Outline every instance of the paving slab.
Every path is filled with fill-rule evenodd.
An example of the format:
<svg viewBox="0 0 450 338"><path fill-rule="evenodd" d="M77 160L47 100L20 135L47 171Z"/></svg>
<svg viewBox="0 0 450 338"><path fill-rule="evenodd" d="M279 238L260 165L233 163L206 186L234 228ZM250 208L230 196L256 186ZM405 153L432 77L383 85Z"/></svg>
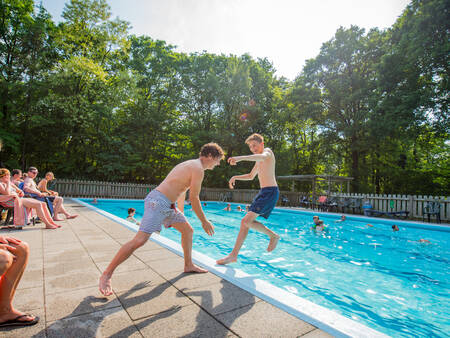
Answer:
<svg viewBox="0 0 450 338"><path fill-rule="evenodd" d="M175 272L183 272L184 270L184 260L182 257L176 256L176 257L145 262L154 270L159 272L158 273L164 276L168 273Z"/></svg>
<svg viewBox="0 0 450 338"><path fill-rule="evenodd" d="M315 329L315 327L283 311L263 301L252 305L239 308L225 313L219 314L216 318L238 335L242 337L276 337L295 338L303 335Z"/></svg>
<svg viewBox="0 0 450 338"><path fill-rule="evenodd" d="M158 244L150 240L148 242L141 247L136 250L135 250L134 254L139 253L146 252L144 251L159 250L163 248ZM129 239L121 238L119 238L115 240L122 245L129 241Z"/></svg>
<svg viewBox="0 0 450 338"><path fill-rule="evenodd" d="M164 248L160 248L155 250L139 252L136 252L133 254L144 262L148 262L161 260L170 259L176 259L180 258L180 256Z"/></svg>
<svg viewBox="0 0 450 338"><path fill-rule="evenodd" d="M78 248L74 248L76 249L68 249L63 252L49 253L48 252L45 256L44 266L45 265L51 264L56 262L63 263L68 263L74 261L79 261L77 262L84 261L82 262L89 261L89 256L87 252L84 248L80 249Z"/></svg>
<svg viewBox="0 0 450 338"><path fill-rule="evenodd" d="M57 319L67 318L98 311L121 306L115 295L110 296L107 298L102 296L101 297L97 287L92 287L63 293L46 295L46 316L47 321L53 321Z"/></svg>
<svg viewBox="0 0 450 338"><path fill-rule="evenodd" d="M41 268L33 268L27 267L23 275L19 285L17 289L23 289L34 288L43 286L43 269Z"/></svg>
<svg viewBox="0 0 450 338"><path fill-rule="evenodd" d="M147 287L142 288L142 283L138 283L132 286L130 290L118 294L119 300L130 316L134 320L164 312L179 306L192 306L193 304L191 300L185 296L168 282L158 283Z"/></svg>
<svg viewBox="0 0 450 338"><path fill-rule="evenodd" d="M115 273L118 272L126 272L124 271L130 272L134 271L133 272L137 270L148 269L148 266L137 258L132 256L130 256L126 261L121 264L116 268ZM104 271L108 265L109 265L110 261L106 261L102 262L96 262L97 267L100 271Z"/></svg>
<svg viewBox="0 0 450 338"><path fill-rule="evenodd" d="M22 289L16 293L13 301L13 305L16 309L20 309L20 311L28 313L33 312L38 309L44 309L44 290L43 285L39 287Z"/></svg>
<svg viewBox="0 0 450 338"><path fill-rule="evenodd" d="M164 277L168 279L169 282L173 284L176 288L184 290L190 290L211 285L212 284L219 284L223 280L219 277L211 273L202 273L202 274L178 272L173 272L171 273L167 273Z"/></svg>
<svg viewBox="0 0 450 338"><path fill-rule="evenodd" d="M119 308L115 308L102 311L95 312L88 314L75 317L65 318L57 321L49 322L47 330L47 337L51 338L70 337L84 338L99 337L142 337L137 328L123 309Z"/></svg>
<svg viewBox="0 0 450 338"><path fill-rule="evenodd" d="M162 283L167 281L158 274L150 269L142 269L144 270L133 271L131 275L130 272L115 273L112 279L112 284L113 290L117 293L128 291L132 288L135 290L151 286L155 286Z"/></svg>
<svg viewBox="0 0 450 338"><path fill-rule="evenodd" d="M87 260L80 265L78 261L60 262L47 263L44 268L45 276L49 279L55 277L70 275L78 273L83 273L87 271L96 271L97 267L93 262Z"/></svg>
<svg viewBox="0 0 450 338"><path fill-rule="evenodd" d="M224 280L220 282L221 283L208 285L190 290L185 290L181 289L186 295L210 314L217 315L226 312L249 305L252 305L261 300L259 298Z"/></svg>
<svg viewBox="0 0 450 338"><path fill-rule="evenodd" d="M88 269L81 271L77 271L63 275L59 276L52 276L46 277L45 284L45 294L51 294L65 292L70 292L68 291L84 288L97 286L100 273L97 268Z"/></svg>
<svg viewBox="0 0 450 338"><path fill-rule="evenodd" d="M158 337L162 338L169 337L237 337L233 333L214 318L197 306L181 307L136 321L136 325L144 337Z"/></svg>

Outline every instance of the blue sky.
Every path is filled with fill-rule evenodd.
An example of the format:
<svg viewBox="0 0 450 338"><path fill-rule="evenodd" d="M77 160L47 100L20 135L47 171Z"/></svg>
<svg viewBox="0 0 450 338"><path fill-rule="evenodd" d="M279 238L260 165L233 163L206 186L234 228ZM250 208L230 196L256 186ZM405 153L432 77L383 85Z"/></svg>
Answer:
<svg viewBox="0 0 450 338"><path fill-rule="evenodd" d="M176 45L179 52L198 52L207 51L211 53L240 55L247 53L254 57L266 57L274 64L278 76L284 76L292 80L301 72L305 60L317 56L323 43L331 39L339 26L348 27L353 24L366 29L377 27L383 29L391 26L401 14L410 0L249 0L106 0L111 8L112 16L130 22L132 28L131 33L138 35L147 35L155 39L165 40L169 44ZM55 21L60 22L65 0L42 0L43 5L50 13Z"/></svg>

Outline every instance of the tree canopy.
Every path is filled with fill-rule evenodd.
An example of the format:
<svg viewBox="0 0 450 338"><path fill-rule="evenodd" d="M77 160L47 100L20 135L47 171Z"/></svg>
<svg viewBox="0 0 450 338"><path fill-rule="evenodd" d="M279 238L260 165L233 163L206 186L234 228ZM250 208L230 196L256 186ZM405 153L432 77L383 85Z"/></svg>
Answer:
<svg viewBox="0 0 450 338"><path fill-rule="evenodd" d="M260 132L277 155L277 175L304 174L344 175L354 177L351 191L371 193L450 194L449 123L448 106L449 94L450 17L448 0L412 0L392 27L385 30L374 28L368 31L356 26L340 27L329 41L324 42L318 56L309 60L293 82L275 75L276 70L268 59L256 59L249 55L217 55L205 52L188 54L175 51L175 47L154 37L130 35L130 24L112 16L106 0L72 0L65 5L60 23L56 24L44 7L30 0L3 0L0 4L0 139L2 143L0 162L9 169L36 166L42 171L51 170L59 177L154 183L159 183L176 163L197 156L202 144L213 141L221 144L228 156L249 153L244 141L251 133ZM237 167L221 166L206 175L205 186L226 188L228 179L233 173L250 171L251 162ZM256 182L241 182L239 188L256 187Z"/></svg>

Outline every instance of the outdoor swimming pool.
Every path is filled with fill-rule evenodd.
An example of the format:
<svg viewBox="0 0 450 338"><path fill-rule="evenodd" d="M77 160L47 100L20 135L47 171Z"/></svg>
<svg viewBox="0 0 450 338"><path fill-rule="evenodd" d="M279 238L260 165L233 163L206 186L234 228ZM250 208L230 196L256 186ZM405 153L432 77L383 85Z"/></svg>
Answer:
<svg viewBox="0 0 450 338"><path fill-rule="evenodd" d="M280 243L274 252L266 253L268 240L265 236L251 231L240 253L240 260L232 266L260 279L275 285L297 296L322 306L383 333L393 336L446 336L450 330L450 268L450 229L443 227L432 229L428 226L417 223L396 222L377 219L369 220L373 227L367 227L367 219L360 217L350 217L343 223L334 223L338 215L319 213L321 218L329 225L329 232L315 233L310 230L313 215L317 213L281 209L275 209L268 221L262 221L281 236ZM198 220L188 206L184 212L194 228L194 249L214 259L218 259L229 253L233 247L244 213L236 211L224 212L225 203L208 202L204 210L217 229L212 238L205 234ZM141 219L143 212L143 200L99 200L95 207L125 219L129 207L137 208L136 218ZM179 243L179 233L172 229L165 229L160 234ZM393 232L391 226L394 222L400 226L400 232ZM418 243L419 239L429 240L432 244ZM89 203L89 199L80 199Z"/></svg>

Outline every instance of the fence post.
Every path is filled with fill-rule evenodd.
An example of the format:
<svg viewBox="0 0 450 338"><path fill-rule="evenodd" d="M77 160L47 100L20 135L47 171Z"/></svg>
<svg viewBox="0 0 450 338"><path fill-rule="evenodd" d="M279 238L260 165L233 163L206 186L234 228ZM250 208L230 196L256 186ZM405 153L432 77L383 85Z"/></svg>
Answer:
<svg viewBox="0 0 450 338"><path fill-rule="evenodd" d="M413 195L410 195L409 198L408 208L409 214L410 216L408 217L412 218L416 215L414 215L415 207L415 200Z"/></svg>

